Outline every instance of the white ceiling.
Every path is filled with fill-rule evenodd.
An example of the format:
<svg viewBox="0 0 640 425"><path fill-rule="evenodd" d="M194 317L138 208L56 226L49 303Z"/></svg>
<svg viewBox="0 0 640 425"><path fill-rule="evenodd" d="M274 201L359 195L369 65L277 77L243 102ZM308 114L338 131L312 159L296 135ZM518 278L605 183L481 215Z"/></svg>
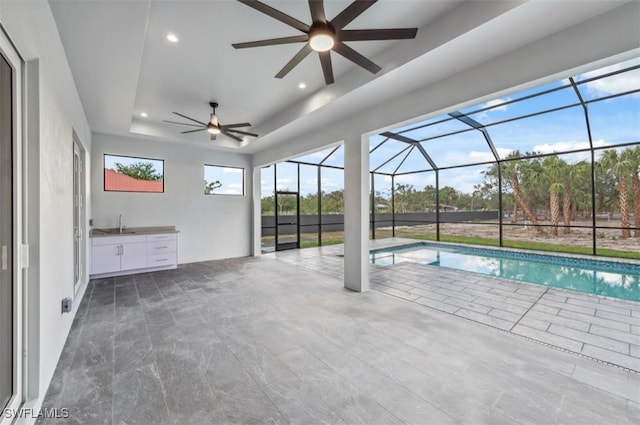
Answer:
<svg viewBox="0 0 640 425"><path fill-rule="evenodd" d="M348 25L348 29L420 27L416 40L360 42L349 44L384 69L375 76L332 52L336 84L325 86L317 54L310 55L282 80L273 77L303 45L299 44L236 50L230 44L300 34L296 30L236 1L106 0L49 0L91 129L95 132L125 136L148 137L164 141L204 145L222 149L233 148L250 154L262 150L260 137L241 144L222 137L215 143L208 141L206 132L184 135L178 133L187 129L161 122L165 120L184 121L172 114L174 110L202 121L208 121L210 100L219 103L218 115L222 123L252 122L252 130L264 137L303 118L310 119L321 107L335 105L335 111L345 114L350 100L357 99L357 89L368 87L391 93L402 88L398 79L382 77L403 71L414 76L436 51L441 56L448 45L451 62L435 64L441 73L453 72L462 64L468 66L471 59L477 63L620 5L623 1L586 2L419 0L381 0ZM304 22L311 23L307 1L292 1L264 1L270 5ZM329 20L350 4L351 0L326 0L326 14ZM174 45L165 39L168 32L176 33L180 41ZM465 39L464 51L454 42ZM308 85L303 91L297 87L301 81ZM495 18L511 13L511 20ZM141 112L146 112L149 118L140 118Z"/></svg>

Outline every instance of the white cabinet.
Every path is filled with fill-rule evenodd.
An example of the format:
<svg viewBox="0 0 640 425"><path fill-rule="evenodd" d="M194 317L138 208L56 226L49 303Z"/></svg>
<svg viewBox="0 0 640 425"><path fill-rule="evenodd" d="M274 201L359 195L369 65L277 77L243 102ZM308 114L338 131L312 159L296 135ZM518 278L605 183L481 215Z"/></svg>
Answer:
<svg viewBox="0 0 640 425"><path fill-rule="evenodd" d="M126 243L121 245L121 270L130 270L146 268L147 266L147 244L145 241L140 243Z"/></svg>
<svg viewBox="0 0 640 425"><path fill-rule="evenodd" d="M114 276L124 274L143 272L151 270L169 269L177 267L177 233L166 233L168 234L132 235L125 235L98 237L92 238L92 265L91 274L95 276Z"/></svg>
<svg viewBox="0 0 640 425"><path fill-rule="evenodd" d="M160 234L148 235L147 240L147 267L159 267L177 265L177 233L171 233L169 234Z"/></svg>
<svg viewBox="0 0 640 425"><path fill-rule="evenodd" d="M92 274L100 274L120 271L120 244L112 244L110 245L97 245L92 247Z"/></svg>

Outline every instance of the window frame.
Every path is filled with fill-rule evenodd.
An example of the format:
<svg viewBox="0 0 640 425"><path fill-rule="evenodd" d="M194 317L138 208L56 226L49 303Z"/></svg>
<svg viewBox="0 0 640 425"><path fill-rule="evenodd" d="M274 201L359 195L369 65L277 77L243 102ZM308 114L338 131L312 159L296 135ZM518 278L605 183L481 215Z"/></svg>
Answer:
<svg viewBox="0 0 640 425"><path fill-rule="evenodd" d="M156 194L165 193L165 160L161 159L123 155L115 154L103 153L103 191L106 192L134 193L147 193ZM106 180L105 176L106 168L106 156L126 158L139 160L158 161L162 162L162 192L146 191L119 190L110 190L106 189Z"/></svg>
<svg viewBox="0 0 640 425"><path fill-rule="evenodd" d="M203 195L206 196L216 195L217 196L225 196L242 197L246 196L246 172L245 167L237 166L232 166L216 164L212 164L204 163L203 166L203 180L206 181L205 177L206 175L206 171L207 167L213 167L225 169L237 169L242 170L242 179L241 177L242 185L242 193L217 193L213 192L208 194L203 191Z"/></svg>

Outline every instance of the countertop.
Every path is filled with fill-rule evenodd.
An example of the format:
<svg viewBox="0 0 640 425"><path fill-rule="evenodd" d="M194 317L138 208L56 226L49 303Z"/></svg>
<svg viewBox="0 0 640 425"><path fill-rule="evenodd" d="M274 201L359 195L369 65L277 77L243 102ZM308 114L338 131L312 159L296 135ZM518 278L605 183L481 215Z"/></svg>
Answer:
<svg viewBox="0 0 640 425"><path fill-rule="evenodd" d="M121 233L118 228L96 228L91 230L90 237L101 237L116 236L139 235L157 234L166 233L178 233L174 226L155 226L151 227L125 227Z"/></svg>

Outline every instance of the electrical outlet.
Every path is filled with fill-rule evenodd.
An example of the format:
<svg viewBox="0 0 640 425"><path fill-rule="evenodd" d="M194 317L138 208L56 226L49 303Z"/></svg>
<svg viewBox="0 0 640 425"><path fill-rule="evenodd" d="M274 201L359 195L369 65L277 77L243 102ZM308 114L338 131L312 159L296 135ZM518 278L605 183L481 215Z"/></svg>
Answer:
<svg viewBox="0 0 640 425"><path fill-rule="evenodd" d="M72 311L72 299L69 297L62 299L62 313L68 313Z"/></svg>

